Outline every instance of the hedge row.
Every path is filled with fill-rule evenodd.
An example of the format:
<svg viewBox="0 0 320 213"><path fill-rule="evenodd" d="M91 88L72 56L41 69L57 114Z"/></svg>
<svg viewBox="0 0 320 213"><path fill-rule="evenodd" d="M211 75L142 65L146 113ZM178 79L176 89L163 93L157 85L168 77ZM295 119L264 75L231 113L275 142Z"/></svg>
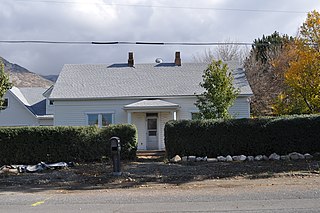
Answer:
<svg viewBox="0 0 320 213"><path fill-rule="evenodd" d="M84 162L100 160L102 156L110 157L110 143L109 139L113 136L118 136L121 141L121 155L123 159L133 159L136 155L136 147L137 143L135 126L129 125L109 125L111 126L99 129L98 127L11 127L0 128L0 164L29 164L38 163L42 161L49 162L67 161Z"/></svg>
<svg viewBox="0 0 320 213"><path fill-rule="evenodd" d="M270 154L274 152L281 154L287 154L291 152L309 153L320 152L320 141L319 137L320 131L320 116L291 116L289 117L250 119L238 119L223 121L219 120L171 121L166 124L165 129L165 140L166 150L168 157L172 157L177 154L184 156L189 155L204 156L208 156L212 157L222 155L238 155L242 154L247 155Z"/></svg>

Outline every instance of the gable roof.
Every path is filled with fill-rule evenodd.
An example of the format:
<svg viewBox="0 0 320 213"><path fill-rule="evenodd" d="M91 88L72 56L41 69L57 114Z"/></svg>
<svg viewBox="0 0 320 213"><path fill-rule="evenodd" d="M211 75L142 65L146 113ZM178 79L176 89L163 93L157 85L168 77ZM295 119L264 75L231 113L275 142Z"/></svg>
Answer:
<svg viewBox="0 0 320 213"><path fill-rule="evenodd" d="M22 88L12 87L9 91L13 93L20 101L30 112L36 116L41 116L46 115L46 100L42 93L46 91L46 88L34 87Z"/></svg>
<svg viewBox="0 0 320 213"><path fill-rule="evenodd" d="M184 63L180 66L177 66L173 63L166 63L154 64L137 64L133 67L130 67L126 64L114 64L110 65L102 64L69 64L64 66L50 96L50 99L93 99L116 98L139 97L161 97L184 96L191 96L202 93L203 89L198 85L202 80L203 71L207 68L207 64L201 63ZM245 76L243 68L235 69L234 64L230 64L232 68L234 76L234 86L240 89L240 95L253 95Z"/></svg>
<svg viewBox="0 0 320 213"><path fill-rule="evenodd" d="M177 104L161 100L157 100L157 99L155 100L144 100L140 101L124 106L124 109L145 109L152 108L150 109L159 108L177 108L180 106Z"/></svg>

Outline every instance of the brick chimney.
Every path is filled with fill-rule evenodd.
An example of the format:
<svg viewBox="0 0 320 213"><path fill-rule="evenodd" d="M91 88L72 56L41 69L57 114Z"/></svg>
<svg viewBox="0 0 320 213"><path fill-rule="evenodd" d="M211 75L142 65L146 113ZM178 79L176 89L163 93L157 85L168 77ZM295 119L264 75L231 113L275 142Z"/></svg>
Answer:
<svg viewBox="0 0 320 213"><path fill-rule="evenodd" d="M134 65L134 63L133 52L129 52L128 61L128 65L129 67L133 67Z"/></svg>
<svg viewBox="0 0 320 213"><path fill-rule="evenodd" d="M175 52L175 65L177 66L181 66L181 63L180 52Z"/></svg>

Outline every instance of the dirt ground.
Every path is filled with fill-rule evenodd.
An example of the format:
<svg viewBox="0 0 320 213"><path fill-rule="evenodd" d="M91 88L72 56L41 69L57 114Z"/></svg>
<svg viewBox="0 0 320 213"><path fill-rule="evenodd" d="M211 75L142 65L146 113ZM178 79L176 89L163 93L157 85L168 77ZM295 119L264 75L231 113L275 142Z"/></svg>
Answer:
<svg viewBox="0 0 320 213"><path fill-rule="evenodd" d="M149 187L183 187L189 183L199 183L211 180L236 180L239 184L243 179L243 184L247 184L247 180L256 180L261 179L262 181L266 179L279 178L285 182L287 178L293 179L298 178L310 178L320 180L320 159L305 161L307 160L294 161L271 161L237 162L216 162L212 163L204 162L190 162L175 164L149 160L130 162L122 162L122 175L118 177L113 175L111 162L103 163L99 162L84 164L76 164L72 167L56 170L47 170L37 173L6 173L0 174L0 191L24 191L28 192L37 191L62 189L65 190L83 190L106 189L128 188Z"/></svg>

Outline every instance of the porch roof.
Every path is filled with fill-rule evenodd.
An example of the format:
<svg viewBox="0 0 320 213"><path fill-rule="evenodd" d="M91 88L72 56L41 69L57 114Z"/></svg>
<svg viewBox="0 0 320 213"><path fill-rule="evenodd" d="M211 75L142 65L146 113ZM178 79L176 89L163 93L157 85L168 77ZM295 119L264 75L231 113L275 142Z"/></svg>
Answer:
<svg viewBox="0 0 320 213"><path fill-rule="evenodd" d="M143 100L130 104L124 106L124 109L127 110L131 110L156 109L176 109L180 107L179 104L177 104L161 100L157 99L155 100Z"/></svg>

